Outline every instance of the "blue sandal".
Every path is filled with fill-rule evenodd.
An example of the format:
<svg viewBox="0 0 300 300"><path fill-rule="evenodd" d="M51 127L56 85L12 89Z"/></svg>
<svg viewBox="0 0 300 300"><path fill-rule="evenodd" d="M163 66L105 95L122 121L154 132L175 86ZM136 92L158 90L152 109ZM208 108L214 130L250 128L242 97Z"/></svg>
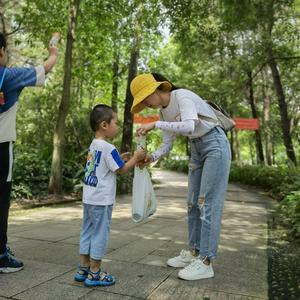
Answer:
<svg viewBox="0 0 300 300"><path fill-rule="evenodd" d="M85 280L88 276L89 271L89 267L84 267L78 266L78 268L77 272L74 277L74 280L80 282L84 282Z"/></svg>
<svg viewBox="0 0 300 300"><path fill-rule="evenodd" d="M85 286L89 287L102 286L109 286L115 284L115 277L108 273L103 271L101 273L101 269L100 268L98 272L95 272L89 271L88 275L89 275L85 280L84 282Z"/></svg>

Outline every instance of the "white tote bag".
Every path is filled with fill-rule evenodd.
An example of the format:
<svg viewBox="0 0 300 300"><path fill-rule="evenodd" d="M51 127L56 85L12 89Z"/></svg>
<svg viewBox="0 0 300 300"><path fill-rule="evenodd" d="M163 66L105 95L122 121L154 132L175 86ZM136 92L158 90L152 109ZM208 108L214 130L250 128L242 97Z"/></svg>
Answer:
<svg viewBox="0 0 300 300"><path fill-rule="evenodd" d="M157 204L156 203L156 199L154 191L149 173L146 168L140 169L139 167L135 167L134 172L133 186L132 195L132 220L137 223L142 221L146 218L150 216L155 213ZM138 142L137 148L141 147L145 148L145 137L143 140L139 140Z"/></svg>

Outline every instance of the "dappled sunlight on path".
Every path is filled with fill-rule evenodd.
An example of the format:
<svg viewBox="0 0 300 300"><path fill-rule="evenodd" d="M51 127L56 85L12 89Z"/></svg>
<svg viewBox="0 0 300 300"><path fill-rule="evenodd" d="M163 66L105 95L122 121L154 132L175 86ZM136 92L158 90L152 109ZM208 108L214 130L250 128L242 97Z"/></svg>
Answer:
<svg viewBox="0 0 300 300"><path fill-rule="evenodd" d="M0 276L0 297L13 297L17 299L77 299L86 297L112 299L132 299L129 297L137 297L141 299L200 299L205 296L214 299L267 299L268 292L267 279L267 224L269 199L253 191L248 191L240 186L230 185L225 205L222 231L218 258L214 264L215 278L201 281L188 282L177 279L178 271L166 266L166 260L179 253L181 249L186 248L187 233L186 214L187 176L184 174L153 169L153 175L158 204L157 213L137 225L131 219L131 195L119 196L114 209L110 240L103 266L117 277L116 286L91 290L73 281L73 276L78 260L78 250L82 211L81 202L77 202L14 212L9 221L9 244L18 257L25 261L25 269L18 273Z"/></svg>

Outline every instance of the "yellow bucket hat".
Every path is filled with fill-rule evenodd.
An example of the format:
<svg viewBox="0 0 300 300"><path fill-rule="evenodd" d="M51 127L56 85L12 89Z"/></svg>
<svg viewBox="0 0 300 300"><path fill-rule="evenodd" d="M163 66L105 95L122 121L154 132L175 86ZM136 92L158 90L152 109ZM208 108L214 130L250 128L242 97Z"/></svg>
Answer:
<svg viewBox="0 0 300 300"><path fill-rule="evenodd" d="M132 93L133 99L133 103L131 108L131 112L133 113L137 113L141 111L144 107L142 103L143 100L150 95L155 92L156 89L160 86L163 91L167 92L171 90L172 86L170 82L166 81L156 81L153 75L149 73L147 74L142 74L135 77L132 81L130 85L131 95Z"/></svg>

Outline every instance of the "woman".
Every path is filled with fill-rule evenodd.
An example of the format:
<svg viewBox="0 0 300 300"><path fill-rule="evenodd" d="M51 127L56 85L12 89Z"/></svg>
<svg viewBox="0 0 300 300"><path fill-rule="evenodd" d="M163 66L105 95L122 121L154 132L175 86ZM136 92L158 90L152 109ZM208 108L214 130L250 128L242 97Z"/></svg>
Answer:
<svg viewBox="0 0 300 300"><path fill-rule="evenodd" d="M161 147L151 154L147 154L143 167L165 155L170 151L176 134L181 134L188 137L191 145L191 156L189 164L188 189L188 250L182 250L179 255L166 261L169 266L183 269L179 271L178 277L187 280L195 280L214 277L214 272L212 266L212 260L216 258L220 235L222 215L230 168L231 155L229 142L223 130L218 126L217 119L213 111L206 102L190 90L178 88L160 74L153 73L139 75L133 79L130 86L133 97L132 113L137 113L147 107L160 109L160 121L146 124L137 129L137 135L144 135L156 128L162 129L163 141Z"/></svg>

